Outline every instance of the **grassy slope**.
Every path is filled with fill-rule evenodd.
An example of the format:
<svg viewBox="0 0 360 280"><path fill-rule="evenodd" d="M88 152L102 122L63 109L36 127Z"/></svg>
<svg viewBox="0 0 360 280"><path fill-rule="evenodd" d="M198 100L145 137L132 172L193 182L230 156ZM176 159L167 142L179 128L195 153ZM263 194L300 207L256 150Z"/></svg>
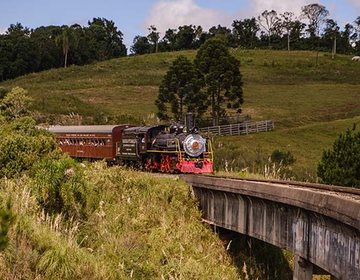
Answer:
<svg viewBox="0 0 360 280"><path fill-rule="evenodd" d="M313 174L324 149L330 148L338 134L360 121L360 64L350 61L349 56L339 56L334 60L327 54L320 54L317 67L316 63L316 54L312 52L296 52L234 49L230 52L240 60L244 83L244 98L243 113L251 116L253 120L273 119L276 124L276 130L272 132L245 136L224 138L220 141L230 141L243 146L248 150L253 151L260 149L269 154L275 149L290 150L297 159L295 169L301 169ZM0 86L9 87L20 86L28 90L31 96L36 100L35 109L43 113L60 114L77 113L84 116L97 114L116 115L126 114L139 117L147 123L154 123L155 108L154 103L160 82L172 61L181 53L191 59L195 57L196 51L164 53L122 58L80 67L75 66L65 69L57 69L29 75L10 81L2 82Z"/></svg>

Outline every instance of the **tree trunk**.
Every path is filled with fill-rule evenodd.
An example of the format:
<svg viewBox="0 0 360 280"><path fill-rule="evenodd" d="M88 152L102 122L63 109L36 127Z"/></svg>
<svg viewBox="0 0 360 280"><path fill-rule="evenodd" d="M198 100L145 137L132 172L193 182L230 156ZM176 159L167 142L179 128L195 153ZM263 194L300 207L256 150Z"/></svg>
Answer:
<svg viewBox="0 0 360 280"><path fill-rule="evenodd" d="M290 51L290 34L288 33L287 37L287 41L288 51Z"/></svg>
<svg viewBox="0 0 360 280"><path fill-rule="evenodd" d="M215 92L216 91L212 90L212 112L213 126L217 126L218 124L218 120L216 119L218 119L216 115L216 105Z"/></svg>
<svg viewBox="0 0 360 280"><path fill-rule="evenodd" d="M67 68L67 61L68 51L65 52L64 64L64 68Z"/></svg>
<svg viewBox="0 0 360 280"><path fill-rule="evenodd" d="M180 115L179 119L182 124L183 118L183 98L180 98Z"/></svg>
<svg viewBox="0 0 360 280"><path fill-rule="evenodd" d="M337 42L337 40L335 36L334 39L333 44L332 55L332 59L334 59L336 54Z"/></svg>

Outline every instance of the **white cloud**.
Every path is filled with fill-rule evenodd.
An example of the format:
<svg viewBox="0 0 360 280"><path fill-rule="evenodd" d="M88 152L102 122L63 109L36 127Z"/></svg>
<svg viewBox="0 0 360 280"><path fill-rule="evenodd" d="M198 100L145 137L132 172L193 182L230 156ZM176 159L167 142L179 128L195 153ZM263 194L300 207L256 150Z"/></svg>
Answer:
<svg viewBox="0 0 360 280"><path fill-rule="evenodd" d="M231 17L227 14L214 9L204 8L199 6L192 0L160 0L152 6L149 16L144 22L144 29L147 29L150 25L154 25L161 34L162 37L168 28L176 29L180 26L187 25L193 25L197 26L199 25L206 31L213 26L217 26L219 24L225 26L230 27L234 18Z"/></svg>
<svg viewBox="0 0 360 280"><path fill-rule="evenodd" d="M194 0L157 0L157 2L152 6L148 16L144 21L142 28L147 35L149 25L154 25L160 33L161 38L167 29L171 28L175 29L184 25L201 25L205 32L211 27L219 24L230 28L234 20L240 20L248 18L256 17L266 10L274 10L279 14L285 12L294 12L297 17L301 14L301 7L314 3L318 3L324 5L330 11L330 15L341 23L342 21L338 5L338 1L328 0L246 0L247 3L246 8L235 10L232 13L203 7L199 6ZM348 6L359 15L360 13L360 0L346 0Z"/></svg>
<svg viewBox="0 0 360 280"><path fill-rule="evenodd" d="M259 15L266 10L271 11L269 10L274 10L279 14L287 11L288 12L294 12L297 16L300 15L301 9L304 6L313 3L317 2L319 1L299 0L280 0L282 1L276 0L255 0L251 1L251 6L253 10L253 12L257 15ZM354 0L357 1L359 0Z"/></svg>
<svg viewBox="0 0 360 280"><path fill-rule="evenodd" d="M287 11L293 12L297 15L300 15L301 7L318 1L304 0L248 0L248 10L239 10L232 13L228 13L218 10L201 7L195 3L195 0L158 0L152 7L147 18L145 20L143 26L144 31L147 30L150 25L154 25L161 34L162 37L166 30L170 28L176 29L180 26L193 24L191 25L201 26L206 31L213 26L221 25L230 28L233 21L247 18L256 17L266 10L274 10L280 13ZM360 0L348 0L356 2Z"/></svg>
<svg viewBox="0 0 360 280"><path fill-rule="evenodd" d="M0 34L5 34L5 32L6 32L8 28L4 28L0 27Z"/></svg>

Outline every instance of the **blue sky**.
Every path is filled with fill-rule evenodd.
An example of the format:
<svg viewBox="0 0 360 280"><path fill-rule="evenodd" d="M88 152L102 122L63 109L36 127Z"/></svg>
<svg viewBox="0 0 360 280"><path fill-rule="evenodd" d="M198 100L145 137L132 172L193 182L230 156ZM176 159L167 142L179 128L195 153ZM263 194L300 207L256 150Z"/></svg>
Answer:
<svg viewBox="0 0 360 280"><path fill-rule="evenodd" d="M329 11L331 17L342 27L347 23L352 23L360 14L360 0L274 0L141 0L90 0L86 1L72 0L55 1L51 0L24 0L10 1L0 0L0 33L4 33L10 25L19 22L25 27L33 28L51 25L70 25L76 23L86 27L88 21L95 17L105 18L114 21L119 30L124 34L124 42L129 49L135 35L145 36L148 32L147 28L151 25L155 25L160 33L161 38L167 29L190 24L201 25L206 32L212 26L220 24L229 28L234 19L240 20L247 18L256 17L265 10L274 10L278 12L290 11L299 14L302 6L313 3L323 4Z"/></svg>

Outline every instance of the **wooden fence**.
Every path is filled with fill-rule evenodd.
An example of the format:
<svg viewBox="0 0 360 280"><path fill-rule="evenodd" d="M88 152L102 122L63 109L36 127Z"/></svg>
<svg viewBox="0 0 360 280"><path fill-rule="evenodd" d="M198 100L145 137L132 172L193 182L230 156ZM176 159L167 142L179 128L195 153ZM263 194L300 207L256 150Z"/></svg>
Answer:
<svg viewBox="0 0 360 280"><path fill-rule="evenodd" d="M269 131L274 129L274 124L273 120L268 120L264 121L255 122L249 121L245 121L241 123L235 124L223 125L219 126L205 127L198 129L202 132L206 132L211 133L218 136L241 135L243 135L253 133L264 132Z"/></svg>

